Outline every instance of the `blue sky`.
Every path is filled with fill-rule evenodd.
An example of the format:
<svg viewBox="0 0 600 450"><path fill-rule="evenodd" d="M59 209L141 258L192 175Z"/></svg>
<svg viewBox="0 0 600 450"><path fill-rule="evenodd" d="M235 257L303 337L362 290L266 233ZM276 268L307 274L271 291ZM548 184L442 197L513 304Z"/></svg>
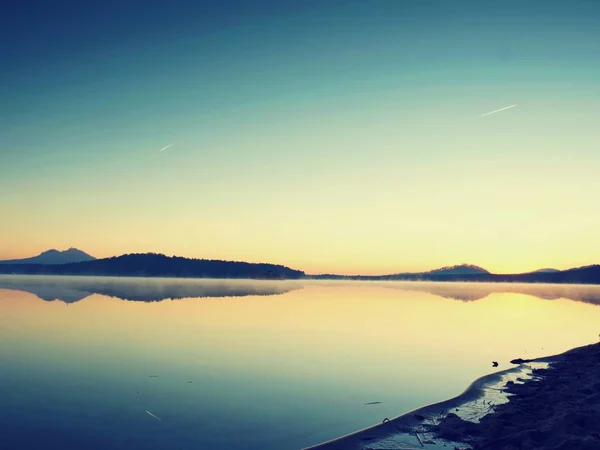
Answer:
<svg viewBox="0 0 600 450"><path fill-rule="evenodd" d="M600 241L595 235L600 219L591 206L600 186L594 173L599 163L597 119L600 113L600 8L599 2L337 1L101 2L30 2L9 5L0 32L0 53L5 64L0 74L0 210L5 218L0 226L0 258L24 256L51 247L77 246L99 257L138 250L190 256L276 262L311 271L365 272L372 273L425 268L468 261L499 270L526 270L539 265L567 266L596 262ZM481 114L517 102L517 108L483 118Z"/></svg>

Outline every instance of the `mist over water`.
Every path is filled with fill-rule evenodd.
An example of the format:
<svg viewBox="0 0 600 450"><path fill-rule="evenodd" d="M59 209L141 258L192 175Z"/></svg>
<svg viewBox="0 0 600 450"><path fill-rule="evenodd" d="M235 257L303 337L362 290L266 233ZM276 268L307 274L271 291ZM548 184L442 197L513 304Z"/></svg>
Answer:
<svg viewBox="0 0 600 450"><path fill-rule="evenodd" d="M62 277L0 276L0 429L0 448L40 448L50 440L59 448L117 448L140 449L181 448L297 449L380 422L409 410L459 394L477 377L509 367L510 358L531 358L560 352L598 340L600 317L600 288L589 286L432 283L137 279ZM497 369L492 368L492 360L501 363Z"/></svg>

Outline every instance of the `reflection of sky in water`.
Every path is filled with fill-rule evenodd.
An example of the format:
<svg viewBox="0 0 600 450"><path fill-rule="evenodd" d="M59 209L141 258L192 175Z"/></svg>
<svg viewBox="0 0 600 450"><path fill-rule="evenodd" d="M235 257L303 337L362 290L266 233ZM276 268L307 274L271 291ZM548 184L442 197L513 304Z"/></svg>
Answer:
<svg viewBox="0 0 600 450"><path fill-rule="evenodd" d="M46 302L27 292L0 288L0 444L4 449L8 439L18 438L22 449L50 440L87 448L220 448L263 449L298 448L353 431L414 408L459 394L479 375L509 367L509 359L558 353L597 339L600 307L570 300L546 300L516 293L492 293L481 300L465 302L444 298L435 289L389 289L373 283L307 283L302 289L285 287L287 283L245 282L244 287L228 286L230 297L200 298L158 302L124 301L98 294L88 285L90 296L74 303ZM491 367L492 359L501 362L497 370ZM0 277L0 286L6 288L7 277ZM376 400L382 404L364 406ZM150 417L146 410L163 420Z"/></svg>

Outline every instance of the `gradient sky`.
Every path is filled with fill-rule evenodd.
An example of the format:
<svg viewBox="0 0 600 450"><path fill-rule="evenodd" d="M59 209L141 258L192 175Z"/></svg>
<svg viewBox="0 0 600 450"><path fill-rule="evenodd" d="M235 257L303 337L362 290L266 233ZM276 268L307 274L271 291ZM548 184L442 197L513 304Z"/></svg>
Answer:
<svg viewBox="0 0 600 450"><path fill-rule="evenodd" d="M30 256L48 248L78 247L98 257L150 251L194 257L275 262L310 272L387 273L468 262L502 273L549 267L566 268L600 261L600 215L597 196L600 186L600 1L336 1L106 1L19 1L2 7L0 36L0 259ZM518 107L482 118L483 113L517 103Z"/></svg>

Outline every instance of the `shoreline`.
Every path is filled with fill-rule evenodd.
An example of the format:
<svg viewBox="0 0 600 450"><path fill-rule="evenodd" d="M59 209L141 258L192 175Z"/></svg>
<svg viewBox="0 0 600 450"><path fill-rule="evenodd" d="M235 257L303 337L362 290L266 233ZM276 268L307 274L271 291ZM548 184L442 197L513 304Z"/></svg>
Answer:
<svg viewBox="0 0 600 450"><path fill-rule="evenodd" d="M447 419L457 420L470 425L474 423L465 421L452 414L450 410L458 411L463 407L484 397L487 388L495 384L502 383L508 375L519 380L523 378L532 378L527 376L527 370L534 371L532 365L541 364L548 364L564 361L589 349L600 349L600 344L589 344L568 350L562 353L529 360L512 368L482 376L474 381L460 394L454 397L409 411L388 420L315 445L303 448L302 450L364 450L370 448L403 448L407 449L418 448L438 449L445 448L454 448L448 444L462 445L468 446L456 448L470 448L470 444L466 441L456 440L447 440L440 436L439 432ZM406 447L379 447L378 443L384 444L385 441L394 442L397 446L400 441ZM493 405L492 409L502 407L502 405ZM523 386L531 383L525 382L516 386ZM484 414L484 418L494 414ZM503 391L509 395L513 392ZM431 436L422 437L418 434ZM597 448L600 448L600 440Z"/></svg>
<svg viewBox="0 0 600 450"><path fill-rule="evenodd" d="M600 342L575 349L559 358L547 369L535 370L536 381L519 384L507 384L503 390L511 395L511 401L497 407L494 414L486 415L477 425L450 414L432 430L437 436L453 438L475 450L600 450Z"/></svg>

